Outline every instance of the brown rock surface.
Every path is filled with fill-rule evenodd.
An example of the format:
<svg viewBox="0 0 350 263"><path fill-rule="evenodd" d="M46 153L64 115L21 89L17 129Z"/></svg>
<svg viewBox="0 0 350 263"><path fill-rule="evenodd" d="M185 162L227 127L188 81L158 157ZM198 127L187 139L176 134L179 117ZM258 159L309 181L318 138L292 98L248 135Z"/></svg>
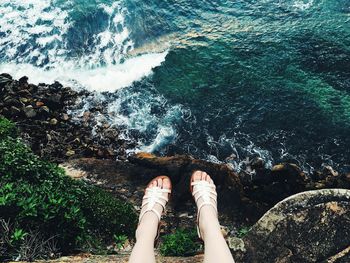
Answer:
<svg viewBox="0 0 350 263"><path fill-rule="evenodd" d="M235 255L237 262L293 262L297 263L310 262L350 262L350 191L343 189L324 189L322 190L310 191L297 194L287 198L279 203L271 209L254 225L250 231L243 239L245 252L237 251Z"/></svg>

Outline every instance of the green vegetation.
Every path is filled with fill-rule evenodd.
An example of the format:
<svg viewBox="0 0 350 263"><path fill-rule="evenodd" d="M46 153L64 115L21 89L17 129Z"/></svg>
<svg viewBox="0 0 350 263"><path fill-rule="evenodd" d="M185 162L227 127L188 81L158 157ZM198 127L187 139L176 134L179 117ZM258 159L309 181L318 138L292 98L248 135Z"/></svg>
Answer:
<svg viewBox="0 0 350 263"><path fill-rule="evenodd" d="M200 243L198 241L197 234L195 230L178 229L175 233L164 236L164 239L160 247L160 251L162 255L167 256L189 256L193 255L198 251L200 247Z"/></svg>
<svg viewBox="0 0 350 263"><path fill-rule="evenodd" d="M6 119L0 118L0 261L13 259L18 257L22 260L31 260L35 258L48 258L54 253L67 253L74 250L91 250L98 249L99 251L114 242L114 236L124 235L129 237L133 235L136 226L137 218L132 206L117 199L109 193L80 181L74 180L65 175L63 170L56 165L44 161L39 158L19 139L14 136L16 129L14 125Z"/></svg>
<svg viewBox="0 0 350 263"><path fill-rule="evenodd" d="M248 231L249 232L251 228L249 227L243 227L239 229L237 233L237 237L239 238L243 238L247 233L248 235Z"/></svg>

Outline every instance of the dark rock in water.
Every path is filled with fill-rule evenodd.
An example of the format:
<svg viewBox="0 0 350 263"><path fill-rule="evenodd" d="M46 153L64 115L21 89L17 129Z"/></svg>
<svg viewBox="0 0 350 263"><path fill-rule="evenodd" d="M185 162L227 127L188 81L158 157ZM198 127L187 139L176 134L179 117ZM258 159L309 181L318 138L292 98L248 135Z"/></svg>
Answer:
<svg viewBox="0 0 350 263"><path fill-rule="evenodd" d="M309 262L350 262L350 191L343 189L324 189L322 190L310 191L297 194L286 199L279 203L271 209L257 222L243 239L243 246L241 246L234 252L235 262L249 262L253 263L270 262L288 262L292 263Z"/></svg>
<svg viewBox="0 0 350 263"><path fill-rule="evenodd" d="M37 113L31 105L27 106L23 108L24 113L27 118L32 118L36 117Z"/></svg>
<svg viewBox="0 0 350 263"><path fill-rule="evenodd" d="M18 81L19 83L19 86L24 87L24 86L28 86L28 77L26 76L21 77Z"/></svg>
<svg viewBox="0 0 350 263"><path fill-rule="evenodd" d="M11 82L11 79L4 76L1 76L0 74L0 88L4 87L6 84Z"/></svg>
<svg viewBox="0 0 350 263"><path fill-rule="evenodd" d="M55 89L53 90L58 90L64 87L63 86L63 85L57 81L54 82L54 83L49 86L49 87Z"/></svg>
<svg viewBox="0 0 350 263"><path fill-rule="evenodd" d="M259 157L257 157L253 158L250 162L250 164L251 168L255 170L255 169L259 169L264 168L264 161L263 159Z"/></svg>
<svg viewBox="0 0 350 263"><path fill-rule="evenodd" d="M60 94L53 94L47 97L48 98L43 98L43 102L50 108L56 110L62 107L62 95Z"/></svg>
<svg viewBox="0 0 350 263"><path fill-rule="evenodd" d="M12 76L10 74L4 73L2 73L1 72L0 77L2 77L12 80Z"/></svg>

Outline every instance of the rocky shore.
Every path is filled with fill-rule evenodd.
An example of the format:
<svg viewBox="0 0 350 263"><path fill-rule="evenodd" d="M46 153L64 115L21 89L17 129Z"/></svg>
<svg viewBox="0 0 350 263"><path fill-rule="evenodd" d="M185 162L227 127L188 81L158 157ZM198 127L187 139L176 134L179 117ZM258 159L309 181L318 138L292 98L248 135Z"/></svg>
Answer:
<svg viewBox="0 0 350 263"><path fill-rule="evenodd" d="M125 151L129 144L123 140L118 138L118 130L106 123L102 123L97 128L97 115L103 112L103 107L92 107L78 114L73 116L72 112L82 99L92 94L86 91L75 91L68 87L63 87L60 83L56 82L50 85L44 84L34 85L28 83L28 77L24 76L18 80L14 80L9 74L4 73L0 75L0 114L15 122L20 128L21 134L36 154L46 159L60 163L70 158L86 157L90 157L118 159L125 159L126 155Z"/></svg>
<svg viewBox="0 0 350 263"><path fill-rule="evenodd" d="M271 169L266 168L262 160L258 158L248 161L246 170L236 173L232 167L225 164L217 164L195 159L189 155L158 157L148 153L141 153L127 157L127 149L133 147L133 143L119 138L119 129L107 123L99 123L98 115L104 113L103 105L93 106L77 113L76 109L82 99L93 95L86 90L76 91L57 82L50 85L44 84L34 85L28 83L28 77L23 77L15 81L10 75L3 73L0 77L0 114L16 123L20 130L21 136L36 154L48 160L61 164L66 170L68 175L88 181L116 194L120 198L131 201L137 209L145 184L153 177L160 174L166 174L171 177L176 193L170 204L170 211L164 220L163 233L169 233L173 228L195 226L195 210L188 189L189 178L193 170L200 169L210 173L217 185L221 215L221 222L225 226L224 231L228 239L237 235L240 228L254 225L262 215L279 202L292 195L305 191L335 188L350 189L350 174L340 174L331 167L326 166L311 174L307 174L294 164L288 163L275 164ZM249 256L240 254L236 257L243 258L260 258L255 256L251 247ZM258 235L252 235L252 239L247 241L255 240ZM293 261L273 261L277 262L295 262ZM233 250L238 247L232 245Z"/></svg>

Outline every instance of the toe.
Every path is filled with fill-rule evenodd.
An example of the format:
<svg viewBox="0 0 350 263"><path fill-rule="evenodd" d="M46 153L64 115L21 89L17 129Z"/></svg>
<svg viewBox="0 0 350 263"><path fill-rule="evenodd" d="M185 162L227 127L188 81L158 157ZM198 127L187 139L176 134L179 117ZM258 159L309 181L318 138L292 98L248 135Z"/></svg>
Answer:
<svg viewBox="0 0 350 263"><path fill-rule="evenodd" d="M195 171L193 174L193 181L197 181L201 180L201 178L202 172L200 171Z"/></svg>
<svg viewBox="0 0 350 263"><path fill-rule="evenodd" d="M171 189L171 182L169 178L168 177L164 177L162 180L163 189Z"/></svg>
<svg viewBox="0 0 350 263"><path fill-rule="evenodd" d="M158 178L157 181L157 186L160 188L162 188L162 180L163 182L162 178Z"/></svg>
<svg viewBox="0 0 350 263"><path fill-rule="evenodd" d="M207 173L203 172L201 174L201 180L206 180L206 174Z"/></svg>

